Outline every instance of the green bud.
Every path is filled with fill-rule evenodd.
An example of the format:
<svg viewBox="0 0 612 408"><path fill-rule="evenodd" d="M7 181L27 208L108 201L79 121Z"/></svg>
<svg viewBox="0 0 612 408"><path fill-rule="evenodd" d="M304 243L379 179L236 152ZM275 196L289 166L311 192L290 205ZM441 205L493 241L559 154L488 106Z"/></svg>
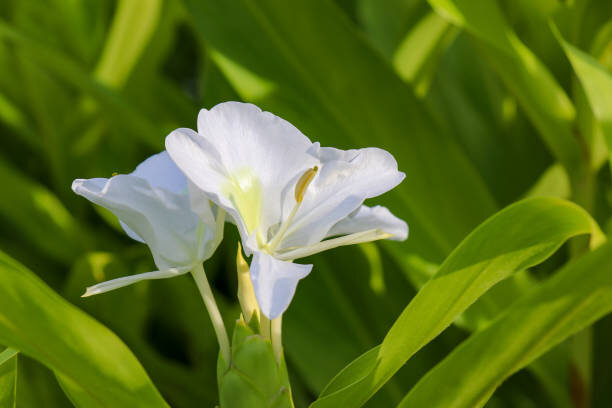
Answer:
<svg viewBox="0 0 612 408"><path fill-rule="evenodd" d="M277 365L271 342L260 334L241 319L237 321L233 335L232 344L232 361L228 370L221 356L218 362L218 375L220 408L294 408L284 357ZM257 329L257 322L251 322Z"/></svg>
<svg viewBox="0 0 612 408"><path fill-rule="evenodd" d="M238 243L238 249L236 259L238 278L238 292L237 296L242 310L243 317L246 322L250 322L253 316L259 314L259 309L250 275L250 271L249 266L242 255L242 248L240 243Z"/></svg>

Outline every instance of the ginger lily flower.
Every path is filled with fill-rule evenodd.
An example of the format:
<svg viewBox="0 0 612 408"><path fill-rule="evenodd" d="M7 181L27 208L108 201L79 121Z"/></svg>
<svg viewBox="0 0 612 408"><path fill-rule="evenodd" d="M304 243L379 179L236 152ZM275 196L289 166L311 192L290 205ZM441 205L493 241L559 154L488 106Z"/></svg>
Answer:
<svg viewBox="0 0 612 408"><path fill-rule="evenodd" d="M83 296L89 296L109 291L144 280L168 278L187 273L212 256L222 239L224 219L224 211L218 210L216 218L209 201L189 194L187 180L165 151L148 158L138 166L133 173L125 175L117 175L110 178L78 179L73 182L72 187L73 191L91 201L108 209L116 215L128 236L149 246L156 265L160 270L115 279L89 287Z"/></svg>
<svg viewBox="0 0 612 408"><path fill-rule="evenodd" d="M170 156L191 182L231 216L237 225L247 255L253 255L250 271L257 300L263 314L270 319L278 318L287 308L295 292L298 281L310 273L312 266L292 263L297 259L335 247L387 238L405 240L409 231L406 223L394 216L384 207L367 207L363 205L365 199L377 196L393 188L401 182L405 175L398 171L396 162L392 155L382 149L370 148L346 151L324 147L312 142L290 123L251 104L227 102L208 110L201 110L198 119L198 132L188 129L177 129L166 138L166 148Z"/></svg>
<svg viewBox="0 0 612 408"><path fill-rule="evenodd" d="M149 246L156 265L160 270L115 279L89 287L83 296L95 295L132 284L144 280L169 278L191 272L200 292L212 322L224 360L229 365L231 356L228 336L202 265L204 261L210 258L222 240L225 212L218 208L215 215L210 202L198 191L192 191L185 177L165 151L150 157L140 164L131 174L114 176L110 178L78 179L73 182L72 188L74 192L109 210L117 216L128 236Z"/></svg>

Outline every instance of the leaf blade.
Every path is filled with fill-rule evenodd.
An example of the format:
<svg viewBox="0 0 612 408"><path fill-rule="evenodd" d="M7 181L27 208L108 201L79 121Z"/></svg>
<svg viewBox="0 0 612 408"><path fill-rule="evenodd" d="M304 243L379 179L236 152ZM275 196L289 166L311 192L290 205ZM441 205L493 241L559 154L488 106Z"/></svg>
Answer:
<svg viewBox="0 0 612 408"><path fill-rule="evenodd" d="M414 387L398 407L420 406L418 401L426 401L427 406L434 407L447 406L452 401L452 407L478 407L483 406L503 380L569 336L578 332L612 310L612 244L606 244L597 250L584 256L565 267L541 287L520 300L488 327L467 340L429 373ZM449 383L442 371L450 372L459 365L464 366L470 364L470 369L461 371L463 375ZM444 380L446 385L444 394L439 392L439 385Z"/></svg>
<svg viewBox="0 0 612 408"><path fill-rule="evenodd" d="M341 372L329 385L319 399L312 404L312 408L325 408L335 406L361 406L417 351L440 333L476 300L495 284L519 271L536 264L547 258L566 240L573 236L591 233L593 243L598 244L604 239L600 231L588 213L573 203L557 199L540 197L524 200L510 206L491 217L477 228L451 253L431 280L421 289L404 310L384 339L377 357L365 376L363 371L349 370L346 378Z"/></svg>
<svg viewBox="0 0 612 408"><path fill-rule="evenodd" d="M16 408L17 404L17 379L18 361L17 357L18 351L11 348L7 348L0 353L0 407L5 408Z"/></svg>
<svg viewBox="0 0 612 408"><path fill-rule="evenodd" d="M105 327L61 298L28 270L4 254L0 252L0 295L0 342L8 344L37 359L57 372L69 378L103 406L168 407L135 357L117 336Z"/></svg>
<svg viewBox="0 0 612 408"><path fill-rule="evenodd" d="M581 84L584 89L594 115L599 125L602 132L608 148L608 158L612 157L612 97L612 75L602 66L598 62L595 58L575 47L565 40L563 38L557 29L553 26L554 31Z"/></svg>

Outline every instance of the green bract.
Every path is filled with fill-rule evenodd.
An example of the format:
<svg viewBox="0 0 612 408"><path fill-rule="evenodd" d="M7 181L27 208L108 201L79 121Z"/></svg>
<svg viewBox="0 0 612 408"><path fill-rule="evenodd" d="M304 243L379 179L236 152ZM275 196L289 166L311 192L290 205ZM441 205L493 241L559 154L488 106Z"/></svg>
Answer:
<svg viewBox="0 0 612 408"><path fill-rule="evenodd" d="M271 342L241 320L238 320L235 327L232 340L232 359L231 366L228 370L224 361L220 357L218 372L220 408L294 408L287 370L284 359L277 365Z"/></svg>

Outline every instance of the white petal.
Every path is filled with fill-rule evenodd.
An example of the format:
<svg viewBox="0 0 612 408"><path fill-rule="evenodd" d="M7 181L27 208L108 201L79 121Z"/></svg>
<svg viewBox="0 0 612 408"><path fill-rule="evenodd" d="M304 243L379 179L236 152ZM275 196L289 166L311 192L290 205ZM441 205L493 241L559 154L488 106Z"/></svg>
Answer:
<svg viewBox="0 0 612 408"><path fill-rule="evenodd" d="M328 233L327 237L352 234L368 230L379 229L393 236L389 239L402 241L408 238L408 225L402 220L393 215L386 207L380 206L370 207L363 205L358 209L332 227Z"/></svg>
<svg viewBox="0 0 612 408"><path fill-rule="evenodd" d="M247 234L246 226L233 201L226 193L228 189L228 173L224 168L219 153L206 139L190 129L182 128L174 131L165 139L166 147L172 159L187 177L189 181L188 185L192 195L198 190L216 204L225 209L236 224L242 237Z"/></svg>
<svg viewBox="0 0 612 408"><path fill-rule="evenodd" d="M163 188L174 193L179 193L184 192L187 187L187 182L186 178L176 165L165 150L161 152L151 156L137 166L131 175L143 178L148 181L151 186Z"/></svg>
<svg viewBox="0 0 612 408"><path fill-rule="evenodd" d="M320 169L304 195L304 200L295 219L278 249L312 245L324 239L332 227L360 207L365 199L377 196L397 186L405 177L404 173L398 171L397 163L391 154L381 149L375 148L368 148L344 151L331 148L322 148L316 143L310 152L321 160ZM288 208L291 204L284 203L284 208Z"/></svg>
<svg viewBox="0 0 612 408"><path fill-rule="evenodd" d="M278 260L267 254L259 251L254 253L252 262L250 266L251 277L259 306L263 314L271 320L279 316L286 310L294 295L299 280L307 276L312 269L312 265L304 265Z"/></svg>
<svg viewBox="0 0 612 408"><path fill-rule="evenodd" d="M122 221L118 221L123 229L129 237L139 242L143 243L147 243L126 224Z"/></svg>
<svg viewBox="0 0 612 408"><path fill-rule="evenodd" d="M235 102L225 102L209 110L201 110L198 119L198 133L185 129L179 129L170 134L166 140L166 147L173 160L191 181L206 193L219 205L226 209L235 220L240 230L243 241L258 227L265 234L269 227L281 222L281 197L288 182L319 162L315 157L307 153L312 144L308 138L288 122L268 112L263 112L254 105Z"/></svg>
<svg viewBox="0 0 612 408"><path fill-rule="evenodd" d="M152 186L162 188L175 193L179 193L184 192L187 186L187 179L174 163L166 151L161 152L151 156L138 165L134 171L129 174L145 179ZM129 237L142 243L146 242L124 223L120 221L121 226Z"/></svg>
<svg viewBox="0 0 612 408"><path fill-rule="evenodd" d="M183 270L173 269L166 271L159 271L149 272L118 278L100 283L90 287L87 287L86 292L82 297L88 297L120 288L145 280L163 279L178 276L188 272L190 270Z"/></svg>
<svg viewBox="0 0 612 408"><path fill-rule="evenodd" d="M107 179L74 180L72 188L76 193L85 197L91 201L110 210L139 237L146 242L150 248L156 264L160 270L189 266L196 262L203 261L212 255L211 248L207 244L215 238L215 224L208 224L213 217L200 217L191 210L188 193L175 194L167 190L153 187L145 179L131 175L120 175Z"/></svg>

